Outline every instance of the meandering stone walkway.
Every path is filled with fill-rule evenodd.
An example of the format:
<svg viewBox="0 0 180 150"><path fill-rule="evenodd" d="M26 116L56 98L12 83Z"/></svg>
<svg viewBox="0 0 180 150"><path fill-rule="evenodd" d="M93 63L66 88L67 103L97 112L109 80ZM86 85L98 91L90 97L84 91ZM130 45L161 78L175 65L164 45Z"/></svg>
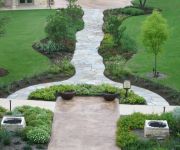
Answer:
<svg viewBox="0 0 180 150"><path fill-rule="evenodd" d="M40 84L28 87L20 90L7 97L10 99L27 99L29 94L37 89L39 89L47 87L54 85L65 84L76 84L80 83L95 84L109 83L113 85L118 87L122 87L122 85L123 84L114 82L105 77L103 73L105 68L102 57L98 54L98 47L99 47L104 35L102 30L103 20L103 9L91 9L85 8L84 11L84 17L83 17L85 24L85 28L81 31L77 33L77 41L76 48L72 61L76 69L76 75L69 79L64 81L48 83ZM148 105L156 105L165 106L169 105L167 101L162 97L161 96L146 89L140 88L141 87L132 86L132 90L137 94L145 98L146 100Z"/></svg>
<svg viewBox="0 0 180 150"><path fill-rule="evenodd" d="M70 101L62 101L61 99L57 100L56 105L54 116L53 128L50 143L47 150L120 150L115 144L115 138L116 122L118 118L119 114L118 107L118 101L108 102L104 101L103 98L95 97L76 97Z"/></svg>

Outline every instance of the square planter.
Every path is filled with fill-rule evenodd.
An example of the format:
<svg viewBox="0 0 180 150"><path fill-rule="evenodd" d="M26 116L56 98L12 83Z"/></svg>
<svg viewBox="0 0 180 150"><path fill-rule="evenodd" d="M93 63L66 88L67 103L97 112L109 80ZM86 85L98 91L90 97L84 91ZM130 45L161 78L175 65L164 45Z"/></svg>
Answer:
<svg viewBox="0 0 180 150"><path fill-rule="evenodd" d="M26 127L26 123L24 117L18 117L8 116L4 116L1 122L1 127L9 131L15 131L20 130Z"/></svg>
<svg viewBox="0 0 180 150"><path fill-rule="evenodd" d="M169 136L169 128L168 124L166 120L147 120L145 121L144 132L144 136L147 137L155 137L159 139L163 139L168 136Z"/></svg>

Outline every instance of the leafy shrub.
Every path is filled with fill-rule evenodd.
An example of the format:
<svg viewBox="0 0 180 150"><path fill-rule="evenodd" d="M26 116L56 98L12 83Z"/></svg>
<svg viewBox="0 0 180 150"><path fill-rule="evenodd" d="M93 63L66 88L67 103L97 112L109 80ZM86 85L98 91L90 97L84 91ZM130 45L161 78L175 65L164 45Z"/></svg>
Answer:
<svg viewBox="0 0 180 150"><path fill-rule="evenodd" d="M31 129L30 131L28 131L27 135L27 139L31 142L37 144L43 144L48 142L50 137L51 136L47 133L48 132L40 128L35 128Z"/></svg>
<svg viewBox="0 0 180 150"><path fill-rule="evenodd" d="M105 34L104 37L103 42L102 40L101 47L99 48L103 49L107 49L105 50L112 49L114 46L114 40L112 35L110 34Z"/></svg>
<svg viewBox="0 0 180 150"><path fill-rule="evenodd" d="M70 28L70 22L72 22L71 18L65 13L60 11L57 11L55 14L48 17L47 24L45 28L45 33L46 31L47 35L50 39L51 40L56 43L57 43L71 39L71 40L75 40L75 35L74 31Z"/></svg>
<svg viewBox="0 0 180 150"><path fill-rule="evenodd" d="M47 43L45 43L39 42L34 44L34 47L40 51L41 52L45 52L47 54L51 54L55 52L61 52L62 51L67 47L63 44L65 43L56 43L50 40L48 40Z"/></svg>
<svg viewBox="0 0 180 150"><path fill-rule="evenodd" d="M121 9L121 13L134 16L141 15L145 14L143 13L145 12L141 9L132 7L128 7Z"/></svg>
<svg viewBox="0 0 180 150"><path fill-rule="evenodd" d="M116 46L119 45L119 42L126 28L123 26L121 26L122 22L124 19L124 17L120 17L114 16L113 15L109 17L108 18L105 23L105 27L103 28L105 28L105 32L110 34L112 35Z"/></svg>
<svg viewBox="0 0 180 150"><path fill-rule="evenodd" d="M8 111L6 109L0 106L0 118L4 117L2 116Z"/></svg>
<svg viewBox="0 0 180 150"><path fill-rule="evenodd" d="M109 57L111 58L107 59L105 63L106 67L105 74L113 76L120 78L126 76L128 76L130 73L128 69L127 69L125 65L126 63L126 61L123 57L119 56L115 56L113 57Z"/></svg>
<svg viewBox="0 0 180 150"><path fill-rule="evenodd" d="M84 23L82 19L83 13L83 11L81 7L77 5L73 5L73 7L69 7L65 9L58 9L55 14L49 16L47 20L47 24L45 28L45 32L46 32L48 38L47 39L45 42L42 41L39 43L34 44L35 49L36 49L46 54L52 54L56 52L66 51L71 52L74 50L74 47L76 39L76 32L83 29L84 25Z"/></svg>
<svg viewBox="0 0 180 150"><path fill-rule="evenodd" d="M32 150L32 149L30 145L25 145L23 148L23 150Z"/></svg>
<svg viewBox="0 0 180 150"><path fill-rule="evenodd" d="M109 93L114 94L118 92L118 89L117 88L112 86L108 84L102 84L103 92L105 93Z"/></svg>
<svg viewBox="0 0 180 150"><path fill-rule="evenodd" d="M127 35L123 35L121 39L121 43L120 41L121 45L121 50L120 48L121 52L125 52L128 53L126 52L136 53L137 51L137 46L135 40L134 40L131 38L126 34Z"/></svg>
<svg viewBox="0 0 180 150"><path fill-rule="evenodd" d="M73 75L75 73L75 69L74 66L73 66L68 58L64 58L63 60L57 62L53 65L51 67L49 71L49 72L53 74L64 73L66 75Z"/></svg>
<svg viewBox="0 0 180 150"><path fill-rule="evenodd" d="M122 131L124 130L119 129L117 133L116 142L116 143L119 147L123 147L122 148L131 144L133 144L137 142L137 136L131 133L128 133L127 135L127 131ZM122 133L119 133L120 132Z"/></svg>
<svg viewBox="0 0 180 150"><path fill-rule="evenodd" d="M174 129L179 137L180 137L180 108L178 107L174 109L172 115L175 120L175 123L171 125L174 125Z"/></svg>
<svg viewBox="0 0 180 150"><path fill-rule="evenodd" d="M128 93L128 97L125 97L125 90L121 90L120 95L121 95L120 102L120 103L127 104L145 104L146 102L143 97L136 95L133 91L129 91Z"/></svg>
<svg viewBox="0 0 180 150"><path fill-rule="evenodd" d="M11 135L9 131L8 133L8 131L4 129L0 129L0 142L1 140L3 144L6 145L10 145L11 143Z"/></svg>

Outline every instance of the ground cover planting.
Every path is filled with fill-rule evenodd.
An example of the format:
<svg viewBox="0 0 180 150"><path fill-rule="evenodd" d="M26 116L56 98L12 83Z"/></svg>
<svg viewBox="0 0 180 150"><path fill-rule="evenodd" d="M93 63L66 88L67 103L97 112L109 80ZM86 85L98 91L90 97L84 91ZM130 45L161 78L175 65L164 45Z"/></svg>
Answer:
<svg viewBox="0 0 180 150"><path fill-rule="evenodd" d="M117 145L123 150L168 150L173 149L177 150L180 148L179 137L180 130L179 125L179 113L178 115L179 110L177 107L173 112L161 114L161 115L152 114L148 115L143 114L139 113L135 113L131 115L125 116L121 116L117 123L116 142ZM144 138L143 135L143 131L145 120L167 120L170 130L170 137L169 137L164 140L160 140L153 138Z"/></svg>
<svg viewBox="0 0 180 150"><path fill-rule="evenodd" d="M53 114L51 111L37 107L25 106L20 106L22 107L17 107L11 112L7 112L4 108L0 107L0 121L3 116L3 115L14 116L18 117L23 116L25 117L26 125L25 129L13 132L2 128L0 130L0 144L1 148L11 148L29 150L34 149L47 149L47 146L50 138L51 132L51 127L53 118Z"/></svg>
<svg viewBox="0 0 180 150"><path fill-rule="evenodd" d="M77 96L102 96L104 92L105 93L109 92L118 94L120 99L120 103L137 104L144 104L146 103L144 99L144 98L141 97L137 95L132 91L130 91L127 98L125 96L125 90L121 89L118 88L107 84L97 85L80 84L78 85L63 85L53 86L49 88L40 89L33 92L29 95L29 99L43 100L50 101L55 101L57 97L57 93L66 91L70 91L74 90L75 91Z"/></svg>

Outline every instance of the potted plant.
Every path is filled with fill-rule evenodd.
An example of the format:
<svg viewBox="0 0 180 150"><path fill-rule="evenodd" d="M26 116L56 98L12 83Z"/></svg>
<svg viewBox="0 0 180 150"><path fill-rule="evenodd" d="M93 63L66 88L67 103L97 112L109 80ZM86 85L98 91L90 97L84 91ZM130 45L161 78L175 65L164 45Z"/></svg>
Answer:
<svg viewBox="0 0 180 150"><path fill-rule="evenodd" d="M104 91L103 95L104 99L108 101L112 101L118 96L117 92L117 88L114 87L110 85L105 85L104 87Z"/></svg>
<svg viewBox="0 0 180 150"><path fill-rule="evenodd" d="M64 100L68 100L72 99L75 95L76 93L74 89L74 86L72 85L62 85L60 89L59 90L58 95L62 97Z"/></svg>

